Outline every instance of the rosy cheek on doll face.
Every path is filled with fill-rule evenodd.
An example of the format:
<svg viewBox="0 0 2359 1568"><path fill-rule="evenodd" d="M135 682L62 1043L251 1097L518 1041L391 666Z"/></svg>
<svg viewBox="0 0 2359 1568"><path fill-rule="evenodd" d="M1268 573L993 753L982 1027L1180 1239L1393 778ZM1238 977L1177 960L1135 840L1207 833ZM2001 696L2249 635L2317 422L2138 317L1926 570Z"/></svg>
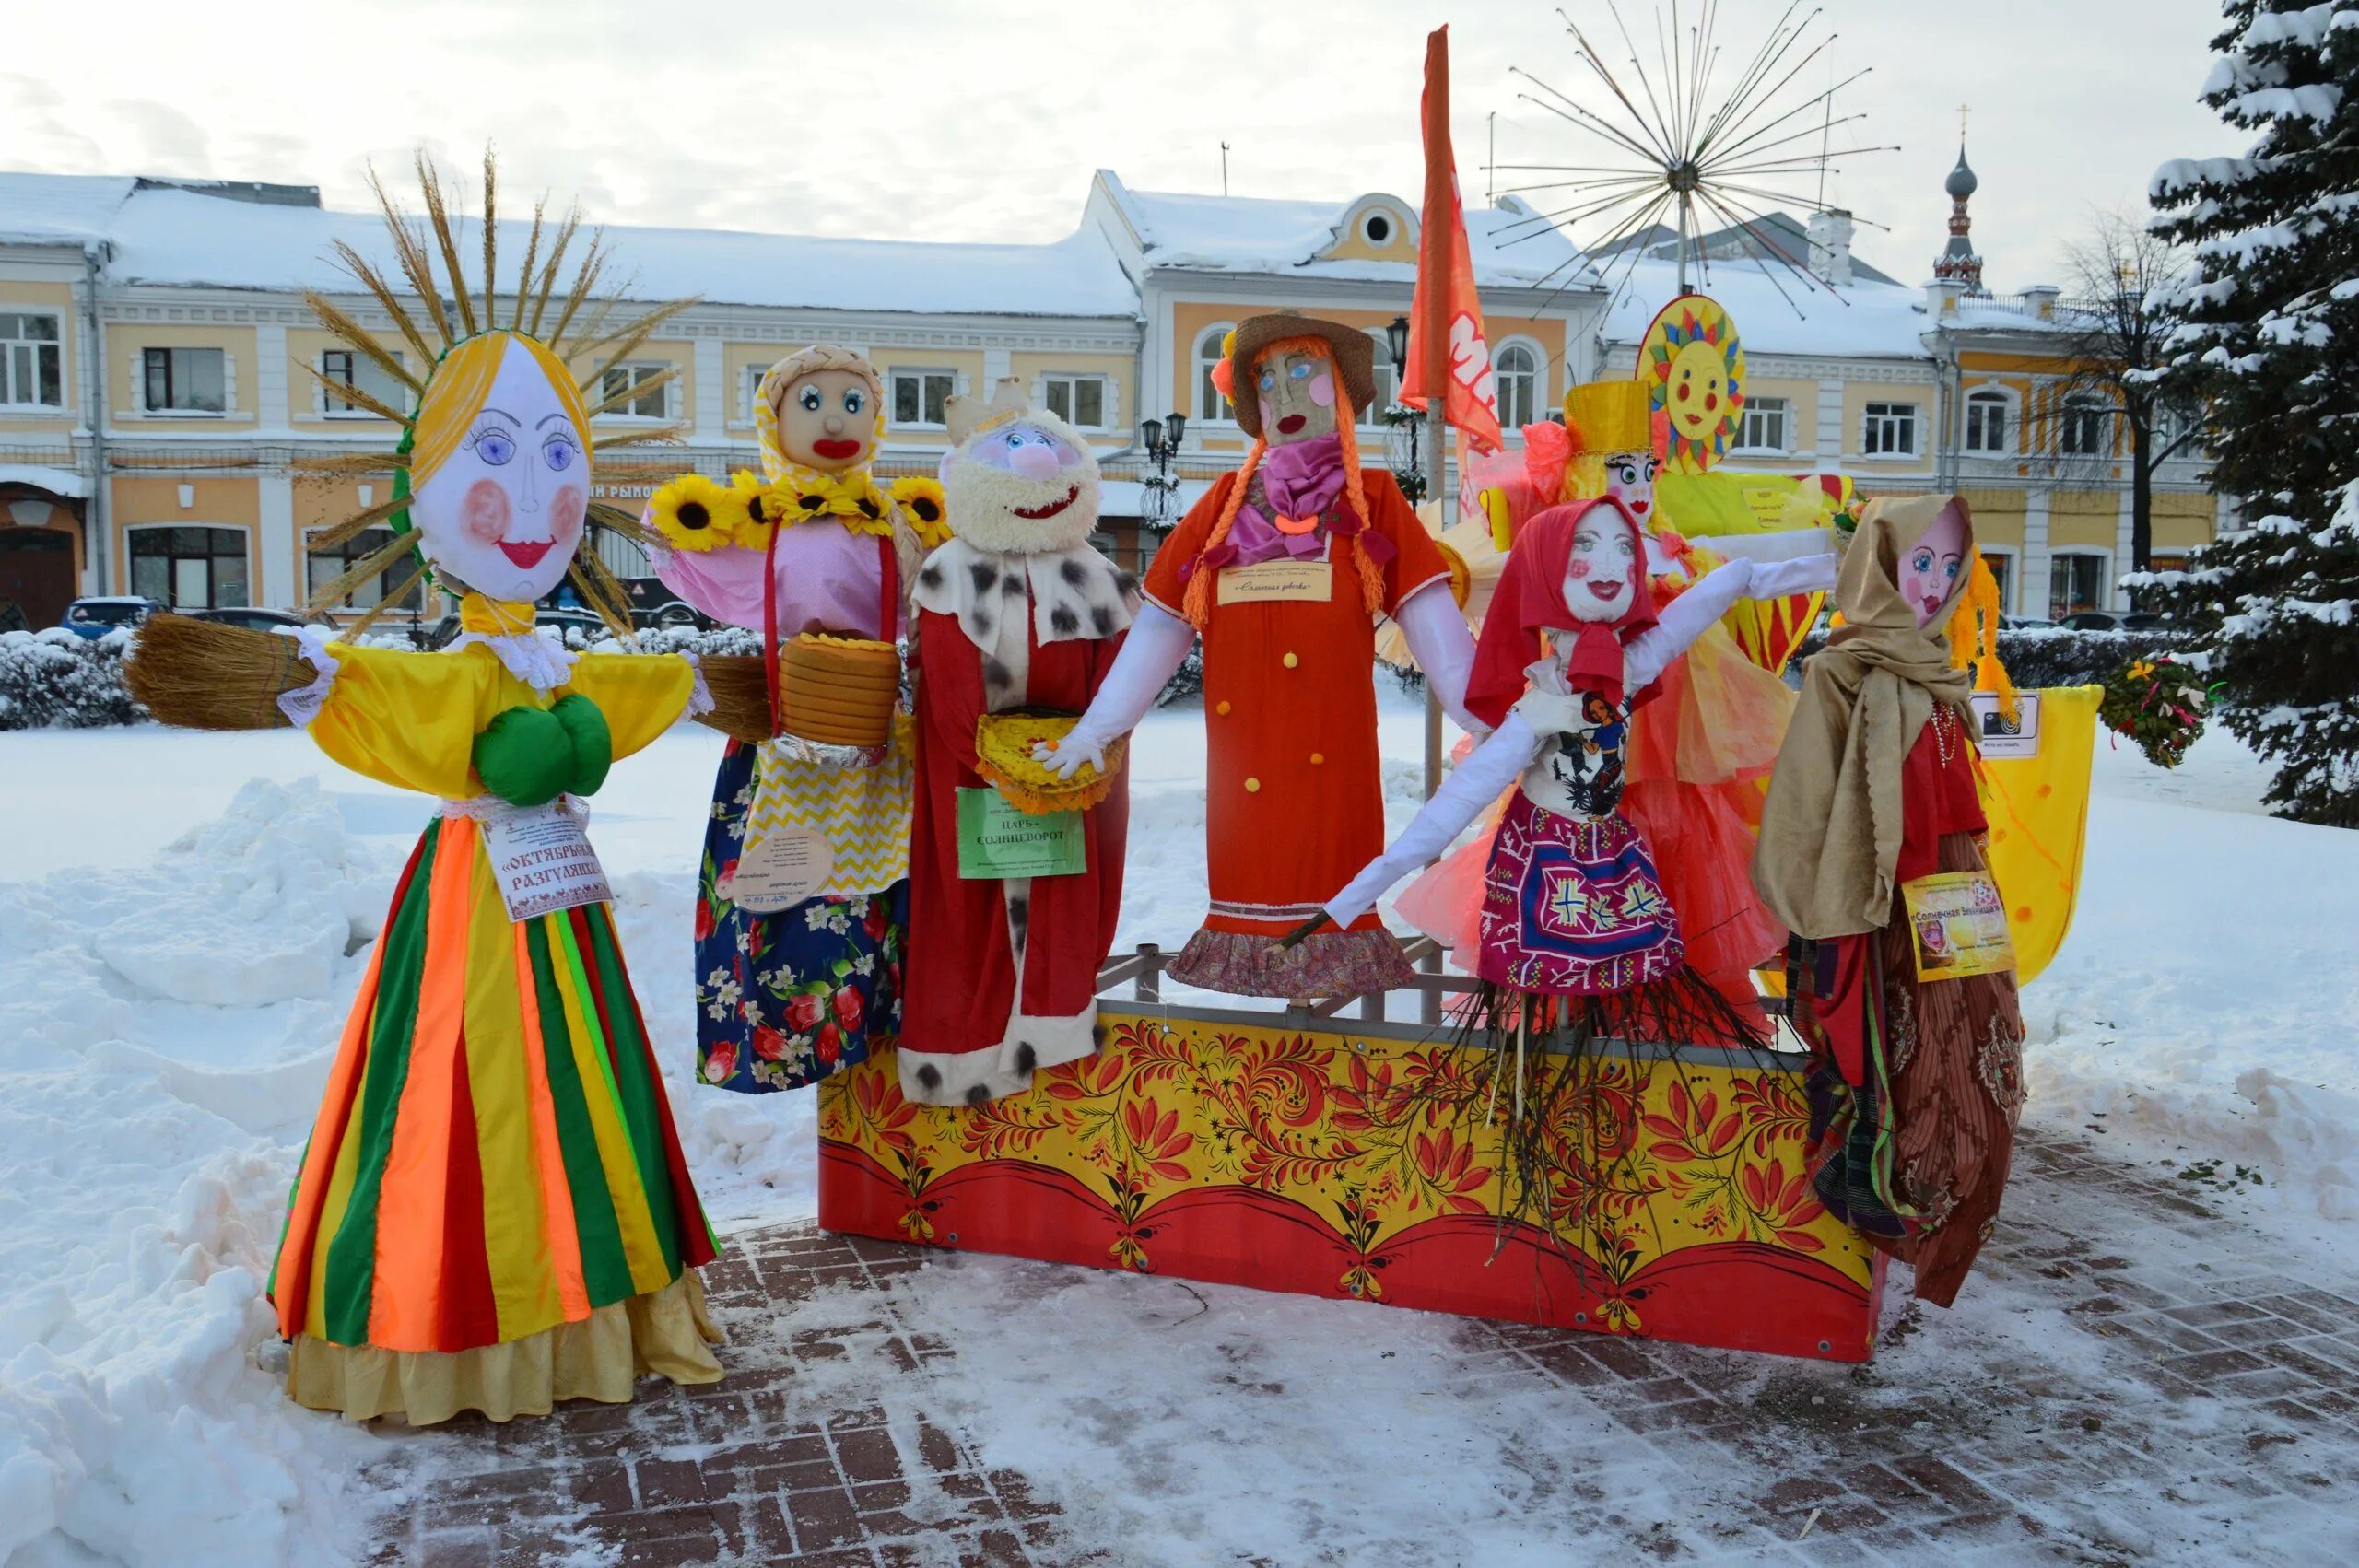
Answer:
<svg viewBox="0 0 2359 1568"><path fill-rule="evenodd" d="M1567 568L1567 576L1569 579L1579 581L1589 577L1593 569L1592 563L1586 559L1575 558L1569 562Z"/></svg>
<svg viewBox="0 0 2359 1568"><path fill-rule="evenodd" d="M511 509L505 489L489 478L478 478L470 485L463 502L463 527L471 537L483 544L494 544L504 538L511 525Z"/></svg>
<svg viewBox="0 0 2359 1568"><path fill-rule="evenodd" d="M560 546L568 546L579 537L586 513L586 496L581 486L568 485L558 489L552 500L552 531L554 539Z"/></svg>
<svg viewBox="0 0 2359 1568"><path fill-rule="evenodd" d="M1335 395L1333 380L1331 374L1322 373L1313 379L1309 385L1309 395L1314 404L1321 408L1332 406Z"/></svg>
<svg viewBox="0 0 2359 1568"><path fill-rule="evenodd" d="M1259 400L1262 425L1264 429L1274 427L1278 417L1275 403L1270 398L1262 395Z"/></svg>

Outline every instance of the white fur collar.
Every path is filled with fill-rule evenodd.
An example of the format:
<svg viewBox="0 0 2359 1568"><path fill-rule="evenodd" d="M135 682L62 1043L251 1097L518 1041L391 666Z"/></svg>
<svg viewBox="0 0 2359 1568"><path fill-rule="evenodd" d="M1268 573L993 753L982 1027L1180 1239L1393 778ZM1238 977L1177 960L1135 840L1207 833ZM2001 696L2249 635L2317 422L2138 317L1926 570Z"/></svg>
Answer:
<svg viewBox="0 0 2359 1568"><path fill-rule="evenodd" d="M1021 614L1016 599L1029 597L1035 638L1039 644L1109 637L1129 628L1141 601L1135 580L1086 544L1035 553L1003 554L984 551L962 537L954 537L931 554L918 574L915 601L921 609L954 615L971 641L988 655L996 648L1002 621L1011 610Z"/></svg>

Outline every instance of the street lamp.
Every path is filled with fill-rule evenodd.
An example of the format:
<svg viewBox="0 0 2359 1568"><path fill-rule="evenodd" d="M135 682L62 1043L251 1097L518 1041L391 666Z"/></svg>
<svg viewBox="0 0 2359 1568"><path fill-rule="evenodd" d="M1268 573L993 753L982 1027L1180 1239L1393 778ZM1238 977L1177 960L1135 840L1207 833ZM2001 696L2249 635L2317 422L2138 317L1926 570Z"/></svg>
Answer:
<svg viewBox="0 0 2359 1568"><path fill-rule="evenodd" d="M1160 420L1150 417L1142 421L1139 427L1140 444L1149 466L1142 481L1143 499L1142 521L1150 529L1166 530L1177 521L1179 483L1172 474L1172 463L1184 440L1188 422L1184 415L1175 411Z"/></svg>
<svg viewBox="0 0 2359 1568"><path fill-rule="evenodd" d="M1410 325L1406 316L1399 316L1384 330L1394 372L1394 400L1396 404L1404 380ZM1405 472L1396 476L1402 480L1404 493L1413 504L1423 498L1425 489L1418 453L1418 427L1422 420L1407 420L1407 460ZM1392 422L1379 410L1379 416L1389 425Z"/></svg>

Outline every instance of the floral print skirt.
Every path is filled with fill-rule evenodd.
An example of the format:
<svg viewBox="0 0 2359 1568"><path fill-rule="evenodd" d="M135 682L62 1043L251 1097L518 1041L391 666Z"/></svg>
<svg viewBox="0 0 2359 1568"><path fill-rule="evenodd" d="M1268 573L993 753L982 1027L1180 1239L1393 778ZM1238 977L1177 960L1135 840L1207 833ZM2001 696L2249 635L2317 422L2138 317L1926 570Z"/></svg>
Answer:
<svg viewBox="0 0 2359 1568"><path fill-rule="evenodd" d="M1491 850L1480 918L1479 975L1485 980L1527 991L1590 996L1635 990L1682 969L1684 950L1675 918L1664 895L1646 845L1636 828L1619 814L1580 820L1544 810L1519 790L1511 796Z"/></svg>
<svg viewBox="0 0 2359 1568"><path fill-rule="evenodd" d="M820 896L769 915L743 909L719 893L718 884L737 861L757 780L758 751L732 740L717 773L702 860L695 927L699 1082L745 1093L765 1093L811 1084L863 1059L898 1036L908 911L907 879L883 892L843 897Z"/></svg>

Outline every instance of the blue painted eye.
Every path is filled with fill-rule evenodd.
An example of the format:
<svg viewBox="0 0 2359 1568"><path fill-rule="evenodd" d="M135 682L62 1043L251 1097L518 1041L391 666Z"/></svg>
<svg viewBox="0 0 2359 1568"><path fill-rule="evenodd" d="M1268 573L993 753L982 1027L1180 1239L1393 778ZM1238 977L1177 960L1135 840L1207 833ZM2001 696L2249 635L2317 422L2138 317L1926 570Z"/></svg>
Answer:
<svg viewBox="0 0 2359 1568"><path fill-rule="evenodd" d="M1274 371L1265 371L1259 377L1259 385L1262 391L1266 392L1274 389L1276 379Z"/></svg>
<svg viewBox="0 0 2359 1568"><path fill-rule="evenodd" d="M861 413L865 405L864 394L859 390L849 390L843 394L842 403L845 412L855 415Z"/></svg>
<svg viewBox="0 0 2359 1568"><path fill-rule="evenodd" d="M823 396L816 386L804 386L796 394L797 402L806 412L816 412L823 404Z"/></svg>
<svg viewBox="0 0 2359 1568"><path fill-rule="evenodd" d="M563 473L571 466L578 450L569 438L558 436L550 438L543 446L545 460L551 472Z"/></svg>
<svg viewBox="0 0 2359 1568"><path fill-rule="evenodd" d="M1312 371L1311 366L1306 362L1294 365L1289 369L1289 376L1296 380L1309 380Z"/></svg>
<svg viewBox="0 0 2359 1568"><path fill-rule="evenodd" d="M515 443L511 436L497 430L486 430L477 435L474 443L474 450L480 460L489 465L501 466L511 461L515 451Z"/></svg>

